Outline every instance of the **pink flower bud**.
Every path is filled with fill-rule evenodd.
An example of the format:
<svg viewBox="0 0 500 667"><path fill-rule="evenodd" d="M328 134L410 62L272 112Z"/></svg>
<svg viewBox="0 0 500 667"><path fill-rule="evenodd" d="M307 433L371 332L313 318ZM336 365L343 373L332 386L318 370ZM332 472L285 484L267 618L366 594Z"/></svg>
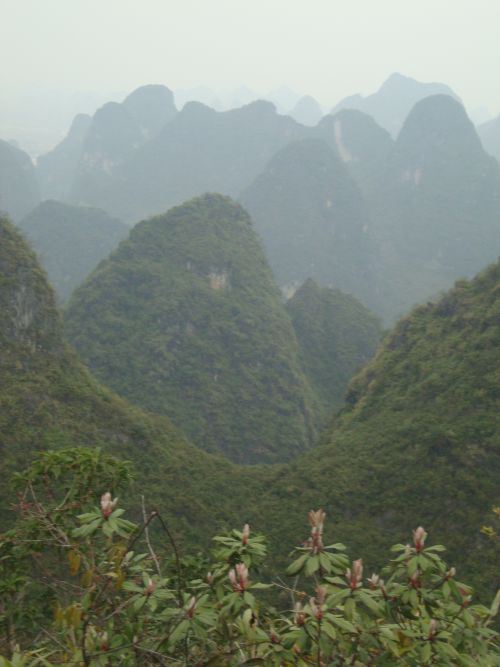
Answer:
<svg viewBox="0 0 500 667"><path fill-rule="evenodd" d="M420 571L417 569L410 578L410 584L413 588L417 589L421 587L420 575L421 575Z"/></svg>
<svg viewBox="0 0 500 667"><path fill-rule="evenodd" d="M107 632L102 632L100 636L100 650L103 651L108 651L109 649L109 645L108 636Z"/></svg>
<svg viewBox="0 0 500 667"><path fill-rule="evenodd" d="M352 590L354 590L361 586L362 579L363 573L363 568L362 559L359 559L352 562L352 568L347 570L346 576L350 584Z"/></svg>
<svg viewBox="0 0 500 667"><path fill-rule="evenodd" d="M228 575L234 591L237 592L243 592L247 589L248 585L248 569L244 563L238 563L235 568L230 570Z"/></svg>
<svg viewBox="0 0 500 667"><path fill-rule="evenodd" d="M313 614L317 620L321 620L323 615L322 610L317 606L316 601L315 599L311 597L309 601L310 606Z"/></svg>
<svg viewBox="0 0 500 667"><path fill-rule="evenodd" d="M299 601L295 603L294 612L294 620L296 625L299 626L303 626L305 622L305 614L304 614L302 605Z"/></svg>
<svg viewBox="0 0 500 667"><path fill-rule="evenodd" d="M426 533L423 527L419 526L418 528L413 531L413 539L414 543L417 553L421 552L424 546L425 541L426 537Z"/></svg>
<svg viewBox="0 0 500 667"><path fill-rule="evenodd" d="M195 597L193 595L190 600L186 609L186 616L189 618L193 618L196 608L196 606L197 602Z"/></svg>
<svg viewBox="0 0 500 667"><path fill-rule="evenodd" d="M118 498L111 500L111 493L107 492L102 495L100 503L101 505L102 516L106 519L110 516L117 504Z"/></svg>
<svg viewBox="0 0 500 667"><path fill-rule="evenodd" d="M373 573L371 577L367 578L367 581L369 585L370 589L374 590L378 588L381 580L380 581L380 576L377 574Z"/></svg>
<svg viewBox="0 0 500 667"><path fill-rule="evenodd" d="M206 578L209 585L212 586L213 582L214 582L214 578L211 572L208 572Z"/></svg>
<svg viewBox="0 0 500 667"><path fill-rule="evenodd" d="M312 553L317 554L322 551L324 547L322 538L323 532L324 520L326 515L322 508L316 511L310 510L308 514L308 519L311 526L311 537L309 538L307 546L311 549Z"/></svg>
<svg viewBox="0 0 500 667"><path fill-rule="evenodd" d="M438 623L435 619L431 619L431 620L429 624L428 636L430 640L434 639L437 634L438 630Z"/></svg>
<svg viewBox="0 0 500 667"><path fill-rule="evenodd" d="M150 577L147 584L145 588L145 595L149 596L155 592L156 588L156 584Z"/></svg>
<svg viewBox="0 0 500 667"><path fill-rule="evenodd" d="M318 604L323 605L325 602L327 594L327 590L325 586L318 586L316 589L316 599L318 603Z"/></svg>
<svg viewBox="0 0 500 667"><path fill-rule="evenodd" d="M250 527L248 523L244 525L242 533L242 543L243 545L247 545L250 534Z"/></svg>

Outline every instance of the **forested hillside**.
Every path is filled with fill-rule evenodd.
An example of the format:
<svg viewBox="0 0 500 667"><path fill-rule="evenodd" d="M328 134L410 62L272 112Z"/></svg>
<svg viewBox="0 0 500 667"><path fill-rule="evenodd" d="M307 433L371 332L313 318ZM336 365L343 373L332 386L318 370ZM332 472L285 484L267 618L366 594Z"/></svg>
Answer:
<svg viewBox="0 0 500 667"><path fill-rule="evenodd" d="M377 355L352 381L347 397L347 406L323 437L318 447L277 474L263 503L267 506L280 536L279 543L285 542L289 529L300 530L299 506L326 507L335 525L334 537L355 545L355 552L365 553L368 545L373 562L382 556L384 543L404 540L404 526L421 524L431 531L435 539L449 546L451 558L484 590L494 590L498 585L498 548L480 535L479 529L488 519L491 506L498 503L498 481L500 474L500 375L498 351L500 346L500 261L470 281L461 281L437 303L417 308L387 335Z"/></svg>
<svg viewBox="0 0 500 667"><path fill-rule="evenodd" d="M319 286L309 278L287 302L286 307L291 319L299 345L302 366L312 386L322 401L325 419L331 418L334 413L343 406L347 387L354 374L372 358L380 342L381 333L379 321L371 312L352 296L335 289Z"/></svg>
<svg viewBox="0 0 500 667"><path fill-rule="evenodd" d="M282 462L313 444L318 423L319 403L302 371L295 334L247 213L230 199L217 195L204 195L170 211L165 215L138 224L117 251L94 272L69 303L65 330L84 361L100 379L123 396L148 409L172 418L198 446L210 451L221 451L237 462Z"/></svg>
<svg viewBox="0 0 500 667"><path fill-rule="evenodd" d="M241 507L252 502L242 500L248 494L253 498L252 480L239 475L238 469L222 458L211 457L189 444L184 436L165 418L149 416L116 396L97 382L82 365L63 340L61 321L55 307L53 293L33 253L8 221L0 219L0 304L2 315L0 322L0 468L4 483L0 487L0 514L3 527L12 519L11 506L15 501L7 481L14 471L23 469L36 453L43 450L77 446L101 447L104 451L132 461L137 471L137 483L129 495L139 503L141 493L148 497L148 502L157 503L169 518L177 539L185 546L200 545L224 523L240 521Z"/></svg>
<svg viewBox="0 0 500 667"><path fill-rule="evenodd" d="M1 329L1 430L4 474L24 466L36 450L73 445L98 445L136 463L140 488L172 518L176 531L182 527L184 545L204 539L222 523L247 520L270 535L272 552L279 562L303 528L303 507L324 507L329 514L331 537L348 542L363 554L370 566L379 563L387 543L403 539L408 526L422 524L450 548L451 557L475 584L487 590L496 584L495 547L478 533L496 499L497 482L500 471L498 429L499 376L498 372L500 263L469 282L461 282L437 304L418 308L387 336L379 353L350 384L346 407L321 440L318 447L284 467L239 468L190 446L166 419L146 415L104 389L84 370L62 340L60 324L51 292L30 251L8 223L2 222L1 262L3 323ZM2 488L2 506L6 517L8 488ZM481 568L477 568L478 548L481 554Z"/></svg>

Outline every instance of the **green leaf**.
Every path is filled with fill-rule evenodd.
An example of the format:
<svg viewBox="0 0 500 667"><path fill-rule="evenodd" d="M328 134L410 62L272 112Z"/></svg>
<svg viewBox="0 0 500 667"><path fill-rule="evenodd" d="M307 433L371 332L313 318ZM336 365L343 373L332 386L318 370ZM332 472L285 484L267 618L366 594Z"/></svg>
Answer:
<svg viewBox="0 0 500 667"><path fill-rule="evenodd" d="M317 556L311 556L307 559L305 567L305 574L306 576L310 576L316 572L319 568L319 557Z"/></svg>
<svg viewBox="0 0 500 667"><path fill-rule="evenodd" d="M286 574L289 576L293 576L301 572L309 556L308 552L291 563L286 570Z"/></svg>
<svg viewBox="0 0 500 667"><path fill-rule="evenodd" d="M354 625L349 621L339 616L333 616L333 614L331 619L334 624L342 630L352 634L356 634L356 629Z"/></svg>

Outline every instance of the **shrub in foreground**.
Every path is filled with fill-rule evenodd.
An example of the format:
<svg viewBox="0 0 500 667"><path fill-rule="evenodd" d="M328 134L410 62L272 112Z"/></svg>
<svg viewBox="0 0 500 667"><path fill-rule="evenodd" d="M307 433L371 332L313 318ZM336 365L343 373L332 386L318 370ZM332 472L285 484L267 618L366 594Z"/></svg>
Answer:
<svg viewBox="0 0 500 667"><path fill-rule="evenodd" d="M490 608L475 603L471 588L457 580L454 568L446 565L441 556L444 547L430 544L424 527L414 529L409 544L394 545L388 565L380 572L366 576L361 558L350 560L342 543L324 545L324 510L308 512L310 535L296 551L285 575L272 583L258 581L266 555L265 539L246 526L214 538L213 560L181 558L164 517L157 510L147 511L143 498L137 523L124 518L125 510L114 493L130 480L130 467L99 451L74 449L42 454L26 473L16 478L18 520L14 529L0 536L0 650L0 667L47 665L84 666L187 665L195 667L253 665L296 667L422 665L458 665L467 667L500 665L498 635L491 626L500 602L498 594ZM103 493L95 496L100 485Z"/></svg>

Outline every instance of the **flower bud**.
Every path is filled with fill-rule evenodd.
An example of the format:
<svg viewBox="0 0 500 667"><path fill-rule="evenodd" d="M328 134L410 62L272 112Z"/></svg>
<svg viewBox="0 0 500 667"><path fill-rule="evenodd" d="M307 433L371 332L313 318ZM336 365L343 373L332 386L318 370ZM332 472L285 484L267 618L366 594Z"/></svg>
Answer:
<svg viewBox="0 0 500 667"><path fill-rule="evenodd" d="M109 649L108 635L106 631L105 631L101 633L99 640L100 646L100 650L103 651L108 651Z"/></svg>
<svg viewBox="0 0 500 667"><path fill-rule="evenodd" d="M150 577L147 584L145 588L145 595L149 596L153 594L156 589L156 584Z"/></svg>
<svg viewBox="0 0 500 667"><path fill-rule="evenodd" d="M325 586L318 586L316 589L316 598L317 602L321 605L325 604L325 602L327 594L327 590Z"/></svg>
<svg viewBox="0 0 500 667"><path fill-rule="evenodd" d="M317 606L316 601L315 599L311 597L309 601L309 604L311 608L311 610L313 614L317 620L321 620L323 616L322 610Z"/></svg>
<svg viewBox="0 0 500 667"><path fill-rule="evenodd" d="M426 537L426 533L423 527L419 526L418 528L413 531L413 539L414 543L417 553L421 552L424 546L425 541Z"/></svg>
<svg viewBox="0 0 500 667"><path fill-rule="evenodd" d="M352 562L352 568L347 570L346 576L350 584L352 590L357 589L361 585L363 573L363 568L362 559L359 559Z"/></svg>
<svg viewBox="0 0 500 667"><path fill-rule="evenodd" d="M214 579L213 574L210 572L208 572L206 576L207 583L211 586L213 585Z"/></svg>
<svg viewBox="0 0 500 667"><path fill-rule="evenodd" d="M246 523L243 528L242 535L242 545L247 545L250 534L250 527L248 523Z"/></svg>
<svg viewBox="0 0 500 667"><path fill-rule="evenodd" d="M417 569L412 575L410 578L410 585L415 589L417 589L421 587L420 575L421 575L420 571Z"/></svg>
<svg viewBox="0 0 500 667"><path fill-rule="evenodd" d="M243 592L247 589L248 585L248 569L244 563L237 563L235 568L230 570L228 574L230 581L235 592Z"/></svg>
<svg viewBox="0 0 500 667"><path fill-rule="evenodd" d="M299 601L295 603L294 612L294 620L296 625L299 626L303 626L305 622L305 614L304 614L302 605Z"/></svg>
<svg viewBox="0 0 500 667"><path fill-rule="evenodd" d="M101 506L101 510L103 517L107 520L113 511L117 504L118 498L111 500L111 493L107 492L101 496L101 500L100 502Z"/></svg>
<svg viewBox="0 0 500 667"><path fill-rule="evenodd" d="M324 547L322 538L323 532L324 521L326 514L322 509L316 511L310 510L308 514L308 519L311 526L311 535L308 542L308 546L315 555L322 551Z"/></svg>
<svg viewBox="0 0 500 667"><path fill-rule="evenodd" d="M196 599L193 595L190 599L190 600L186 609L186 616L189 618L193 618L196 609L196 605L197 603Z"/></svg>
<svg viewBox="0 0 500 667"><path fill-rule="evenodd" d="M429 625L428 636L430 640L433 640L437 634L438 630L438 623L435 619L431 619Z"/></svg>

